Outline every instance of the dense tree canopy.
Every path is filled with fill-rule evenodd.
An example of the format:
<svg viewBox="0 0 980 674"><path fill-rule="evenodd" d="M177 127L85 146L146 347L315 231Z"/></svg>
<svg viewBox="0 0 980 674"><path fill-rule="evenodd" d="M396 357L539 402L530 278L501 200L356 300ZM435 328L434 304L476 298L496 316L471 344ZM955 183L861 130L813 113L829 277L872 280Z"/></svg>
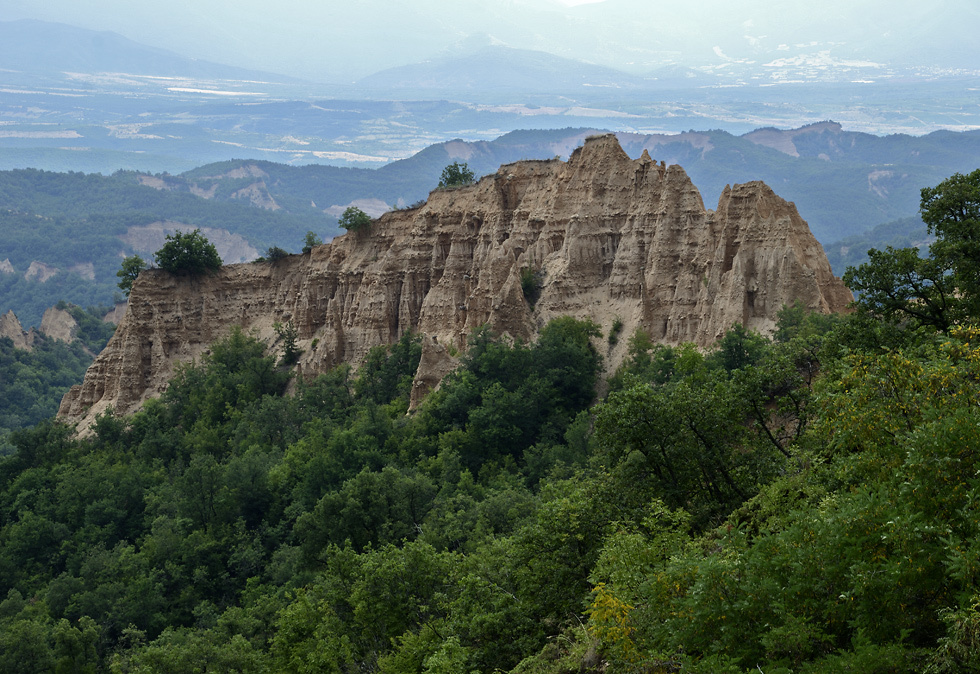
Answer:
<svg viewBox="0 0 980 674"><path fill-rule="evenodd" d="M367 670L383 672L506 671L559 674L599 658L624 671L670 667L684 672L845 671L872 662L888 671L957 671L974 656L964 642L974 614L976 518L970 514L975 479L973 406L979 336L960 327L947 338L907 332L885 352L862 347L854 320L810 316L798 305L783 310L775 342L736 326L707 354L689 345L662 347L637 332L609 396L590 415L603 341L596 325L568 318L551 322L531 345L502 340L485 329L473 333L460 367L411 417L405 415L421 342L409 333L392 347L375 349L355 377L345 365L284 395L290 375L262 343L238 331L177 373L165 395L128 419L103 414L84 441L57 424L43 423L10 436L16 452L0 466L0 630L13 668L181 672L207 661L207 671L296 672Z"/></svg>

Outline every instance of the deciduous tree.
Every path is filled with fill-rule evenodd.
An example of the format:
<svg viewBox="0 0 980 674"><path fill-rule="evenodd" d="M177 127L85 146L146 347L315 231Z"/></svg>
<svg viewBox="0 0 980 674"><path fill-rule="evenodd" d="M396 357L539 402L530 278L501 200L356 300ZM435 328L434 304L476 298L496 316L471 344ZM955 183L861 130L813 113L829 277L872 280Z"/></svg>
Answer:
<svg viewBox="0 0 980 674"><path fill-rule="evenodd" d="M222 262L215 246L198 230L186 233L178 232L166 236L166 242L163 247L154 254L155 263L162 269L175 274L180 273L196 275L215 270L221 267Z"/></svg>
<svg viewBox="0 0 980 674"><path fill-rule="evenodd" d="M367 228L370 224L371 220L370 216L359 208L351 206L346 209L338 220L339 226L349 231L357 231Z"/></svg>
<svg viewBox="0 0 980 674"><path fill-rule="evenodd" d="M911 320L946 332L952 326L980 313L980 168L967 175L955 174L935 187L921 189L920 215L936 239L928 248L929 256L922 259L917 248L870 250L868 263L847 270L844 276L845 283L860 294L858 305L869 313L893 320Z"/></svg>
<svg viewBox="0 0 980 674"><path fill-rule="evenodd" d="M133 284L141 272L147 268L146 262L138 255L134 255L125 258L122 263L121 268L115 273L120 279L118 286L128 298Z"/></svg>

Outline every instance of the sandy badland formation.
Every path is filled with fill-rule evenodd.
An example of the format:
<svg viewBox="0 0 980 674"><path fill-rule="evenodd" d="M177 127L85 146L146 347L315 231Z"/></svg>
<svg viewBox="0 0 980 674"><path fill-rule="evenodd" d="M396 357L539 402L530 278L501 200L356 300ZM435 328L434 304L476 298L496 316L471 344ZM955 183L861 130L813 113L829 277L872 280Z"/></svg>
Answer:
<svg viewBox="0 0 980 674"><path fill-rule="evenodd" d="M824 252L793 204L780 199L765 183L753 182L724 189L715 211L706 210L700 194L681 167L654 162L647 154L631 161L612 134L590 138L568 160L526 161L506 165L472 185L433 192L422 208L389 212L362 231L351 232L307 253L270 262L230 265L211 275L190 279L154 269L143 273L134 285L127 312L109 344L63 401L59 415L84 427L110 405L118 413L133 413L145 399L161 394L176 365L199 356L236 325L272 343L277 339L272 324L293 321L303 350L296 369L307 377L345 361L358 364L372 346L391 343L409 330L423 335L423 358L415 377L414 403L456 365L450 354L463 351L469 332L484 324L513 338L530 339L552 318L564 315L593 319L607 333L618 317L627 336L640 327L663 343L693 342L706 348L736 322L764 333L771 331L780 308L797 300L824 313L844 310L853 296L832 273ZM522 291L521 270L535 270L541 281L540 297L532 309ZM608 371L614 370L626 354L625 338L614 347L597 342Z"/></svg>

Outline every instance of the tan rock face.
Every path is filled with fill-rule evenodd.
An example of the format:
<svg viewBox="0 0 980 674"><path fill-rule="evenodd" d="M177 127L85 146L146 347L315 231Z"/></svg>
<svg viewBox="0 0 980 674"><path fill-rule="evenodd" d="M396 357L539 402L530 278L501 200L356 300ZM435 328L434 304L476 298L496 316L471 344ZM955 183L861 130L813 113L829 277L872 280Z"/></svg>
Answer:
<svg viewBox="0 0 980 674"><path fill-rule="evenodd" d="M35 279L40 282L45 282L58 273L59 269L38 261L33 261L24 276L25 280L30 280Z"/></svg>
<svg viewBox="0 0 980 674"><path fill-rule="evenodd" d="M54 307L50 307L43 315L40 327L40 331L47 336L64 342L69 343L73 341L78 330L79 326L77 322L71 314L65 310Z"/></svg>
<svg viewBox="0 0 980 674"><path fill-rule="evenodd" d="M33 333L29 333L25 332L19 320L11 309L7 313L0 316L0 338L6 337L11 339L15 348L25 350L31 350L33 341Z"/></svg>
<svg viewBox="0 0 980 674"><path fill-rule="evenodd" d="M67 271L76 274L82 278L90 281L94 281L96 277L94 263L90 262L80 263L69 267Z"/></svg>
<svg viewBox="0 0 980 674"><path fill-rule="evenodd" d="M110 323L114 325L118 325L124 316L128 305L128 301L117 304L107 313L102 318L103 322Z"/></svg>
<svg viewBox="0 0 980 674"><path fill-rule="evenodd" d="M513 337L530 338L552 318L563 315L594 319L607 333L616 317L622 321L624 336L642 327L663 343L694 342L706 348L737 321L763 333L773 330L778 309L797 300L820 311L843 311L852 295L833 274L822 250L795 209L760 182L734 186L723 193L716 212L705 209L700 195L681 168L656 163L647 154L631 161L611 135L589 139L568 161L527 161L508 165L472 186L433 192L423 208L386 213L366 231L349 233L307 254L269 263L226 266L214 275L193 279L173 277L159 269L144 273L132 288L129 307L112 340L88 371L84 382L63 398L60 416L86 424L110 404L120 413L133 412L146 398L161 393L176 364L196 357L236 325L274 344L273 322L294 321L304 351L298 366L304 376L322 372L344 361L358 364L372 346L395 342L406 330L423 333L423 358L415 384L416 400L453 366L451 354L464 350L468 333L485 323ZM524 298L519 275L525 267L541 273L541 294L533 312ZM607 371L616 368L626 354L626 340L621 340L606 356Z"/></svg>

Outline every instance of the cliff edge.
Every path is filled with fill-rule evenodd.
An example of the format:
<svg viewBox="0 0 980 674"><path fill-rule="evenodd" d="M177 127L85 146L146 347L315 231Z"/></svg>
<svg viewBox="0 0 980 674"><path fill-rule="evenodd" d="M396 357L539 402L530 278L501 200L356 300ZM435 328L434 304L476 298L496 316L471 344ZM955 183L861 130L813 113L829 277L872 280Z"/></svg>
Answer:
<svg viewBox="0 0 980 674"><path fill-rule="evenodd" d="M119 413L133 413L145 399L161 394L177 363L197 357L235 325L274 343L273 323L293 321L303 353L296 368L305 376L323 372L343 361L358 363L372 346L394 342L407 330L423 334L423 358L416 377L415 402L454 365L449 353L464 350L468 333L484 323L513 337L529 339L554 316L568 315L595 320L607 334L615 319L622 320L624 336L641 327L663 343L693 342L707 347L736 322L763 333L773 330L778 309L799 299L810 309L826 312L844 311L853 296L832 273L824 252L793 204L783 200L761 181L725 188L715 211L706 210L700 194L681 167L654 162L647 153L631 161L612 134L589 138L568 160L525 161L507 165L471 186L434 191L422 208L388 212L364 231L351 232L307 253L271 262L230 265L209 276L183 279L158 269L144 272L133 286L128 309L110 342L86 373L85 380L63 397L59 417L86 425L110 405ZM538 275L542 289L533 310L524 297L520 273L527 268ZM606 369L613 370L626 355L626 339L606 353Z"/></svg>

